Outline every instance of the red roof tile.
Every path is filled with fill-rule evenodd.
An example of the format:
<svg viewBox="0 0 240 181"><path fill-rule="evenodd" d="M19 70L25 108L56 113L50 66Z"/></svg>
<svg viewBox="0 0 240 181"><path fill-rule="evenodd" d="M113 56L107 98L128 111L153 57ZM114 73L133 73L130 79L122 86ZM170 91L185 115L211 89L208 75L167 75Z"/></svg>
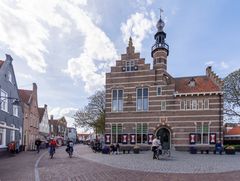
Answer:
<svg viewBox="0 0 240 181"><path fill-rule="evenodd" d="M176 91L179 93L190 93L205 92L209 92L220 91L219 87L208 77L206 76L198 76L194 77L185 77L175 78ZM192 80L196 81L195 82L195 86L189 86L189 82Z"/></svg>
<svg viewBox="0 0 240 181"><path fill-rule="evenodd" d="M27 104L28 103L32 93L34 92L30 90L26 90L20 89L18 90L19 92L19 94L21 101Z"/></svg>
<svg viewBox="0 0 240 181"><path fill-rule="evenodd" d="M234 127L231 129L226 133L224 134L227 135L240 135L240 126L235 126L237 127Z"/></svg>

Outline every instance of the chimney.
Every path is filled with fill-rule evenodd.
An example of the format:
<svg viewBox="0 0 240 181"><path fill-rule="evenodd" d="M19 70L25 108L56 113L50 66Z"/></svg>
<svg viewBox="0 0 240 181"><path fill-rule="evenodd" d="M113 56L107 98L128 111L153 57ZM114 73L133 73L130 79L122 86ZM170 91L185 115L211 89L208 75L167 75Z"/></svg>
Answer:
<svg viewBox="0 0 240 181"><path fill-rule="evenodd" d="M33 83L33 91L37 91L37 84L35 83Z"/></svg>
<svg viewBox="0 0 240 181"><path fill-rule="evenodd" d="M45 104L44 103L44 108L47 109L47 105Z"/></svg>
<svg viewBox="0 0 240 181"><path fill-rule="evenodd" d="M11 55L7 54L5 54L6 56L6 61L8 61L12 62L13 59L12 59Z"/></svg>
<svg viewBox="0 0 240 181"><path fill-rule="evenodd" d="M208 66L206 69L206 75L209 76L212 70L212 66Z"/></svg>
<svg viewBox="0 0 240 181"><path fill-rule="evenodd" d="M51 114L50 119L53 120L53 115L52 116Z"/></svg>

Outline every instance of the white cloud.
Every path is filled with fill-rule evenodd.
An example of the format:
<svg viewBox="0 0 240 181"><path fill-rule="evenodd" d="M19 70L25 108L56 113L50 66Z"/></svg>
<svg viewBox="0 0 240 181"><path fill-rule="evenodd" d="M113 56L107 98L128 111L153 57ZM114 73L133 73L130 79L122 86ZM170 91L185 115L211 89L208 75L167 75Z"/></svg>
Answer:
<svg viewBox="0 0 240 181"><path fill-rule="evenodd" d="M214 64L216 62L212 61L209 61L205 63L206 66L210 66Z"/></svg>
<svg viewBox="0 0 240 181"><path fill-rule="evenodd" d="M220 64L221 69L228 69L229 67L229 66L226 62L222 61Z"/></svg>
<svg viewBox="0 0 240 181"><path fill-rule="evenodd" d="M33 79L32 75L23 73L18 72L20 73L16 73L16 76L19 77L30 80L34 80Z"/></svg>
<svg viewBox="0 0 240 181"><path fill-rule="evenodd" d="M96 89L100 88L104 85L105 79L105 73L109 68L115 61L117 57L116 49L115 49L114 45L104 32L98 27L94 24L90 16L83 10L78 7L63 3L62 5L64 6L66 11L70 17L75 23L78 31L79 31L84 35L85 39L83 45L83 52L76 58L72 58L68 60L68 65L67 69L63 70L66 73L70 75L72 79L76 81L80 79L85 83L84 90L89 93L93 93Z"/></svg>
<svg viewBox="0 0 240 181"><path fill-rule="evenodd" d="M64 116L67 122L67 125L68 127L73 126L74 120L73 118L72 118L78 109L70 107L63 108L59 107L54 107L56 108L49 108L48 113L49 115L53 115L54 117L54 119L56 119L60 118Z"/></svg>
<svg viewBox="0 0 240 181"><path fill-rule="evenodd" d="M60 28L64 32L68 32L71 30L69 28L70 22L58 13L56 11L58 4L58 0L38 1L18 0L20 1L0 1L0 31L1 37L0 42L1 42L8 46L10 50L18 56L24 59L27 63L29 67L36 71L41 72L45 72L47 66L46 62L44 58L44 53L48 53L45 43L49 38L49 30L46 25L53 27Z"/></svg>
<svg viewBox="0 0 240 181"><path fill-rule="evenodd" d="M121 24L121 29L124 43L127 45L130 36L131 36L133 40L133 43L137 51L140 51L142 46L142 42L146 36L152 33L154 29L155 25L157 21L154 12L148 13L142 13L138 12L136 13L131 15L129 19L124 23Z"/></svg>

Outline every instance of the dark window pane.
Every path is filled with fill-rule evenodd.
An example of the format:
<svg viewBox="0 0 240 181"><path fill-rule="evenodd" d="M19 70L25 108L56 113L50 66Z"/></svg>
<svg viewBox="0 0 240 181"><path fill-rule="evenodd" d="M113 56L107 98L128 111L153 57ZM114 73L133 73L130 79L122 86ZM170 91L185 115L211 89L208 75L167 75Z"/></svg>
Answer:
<svg viewBox="0 0 240 181"><path fill-rule="evenodd" d="M197 144L201 144L201 134L196 134L196 142Z"/></svg>
<svg viewBox="0 0 240 181"><path fill-rule="evenodd" d="M122 143L122 135L120 134L118 134L118 143Z"/></svg>
<svg viewBox="0 0 240 181"><path fill-rule="evenodd" d="M148 88L144 88L143 91L143 97L148 97Z"/></svg>
<svg viewBox="0 0 240 181"><path fill-rule="evenodd" d="M118 90L118 99L122 99L123 97L123 90Z"/></svg>
<svg viewBox="0 0 240 181"><path fill-rule="evenodd" d="M141 143L141 134L137 134L137 143Z"/></svg>
<svg viewBox="0 0 240 181"><path fill-rule="evenodd" d="M142 89L137 89L137 96L138 98L142 98Z"/></svg>
<svg viewBox="0 0 240 181"><path fill-rule="evenodd" d="M117 99L117 90L113 90L113 99Z"/></svg>
<svg viewBox="0 0 240 181"><path fill-rule="evenodd" d="M143 143L147 143L147 134L143 134Z"/></svg>

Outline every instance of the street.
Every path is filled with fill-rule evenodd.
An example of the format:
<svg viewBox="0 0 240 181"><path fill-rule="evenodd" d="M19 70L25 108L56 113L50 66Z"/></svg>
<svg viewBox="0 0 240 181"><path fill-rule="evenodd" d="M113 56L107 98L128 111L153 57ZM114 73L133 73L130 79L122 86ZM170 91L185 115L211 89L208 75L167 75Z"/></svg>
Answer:
<svg viewBox="0 0 240 181"><path fill-rule="evenodd" d="M227 173L195 174L173 173L160 173L145 171L141 171L118 168L95 162L84 158L84 155L92 154L90 148L84 145L75 145L74 155L73 158L69 158L69 157L65 151L65 147L61 147L57 149L53 159L50 159L47 150L41 150L40 155L35 152L23 152L19 154L14 157L8 157L0 158L0 181L10 181L14 180L19 181L26 181L30 180L43 181L58 181L62 180L81 181L108 181L115 180L113 181L142 180L155 180L153 181L160 180L239 180L240 174L238 171L226 172ZM119 156L117 155L109 155L109 157L114 156ZM103 154L99 154L99 158L100 156Z"/></svg>

